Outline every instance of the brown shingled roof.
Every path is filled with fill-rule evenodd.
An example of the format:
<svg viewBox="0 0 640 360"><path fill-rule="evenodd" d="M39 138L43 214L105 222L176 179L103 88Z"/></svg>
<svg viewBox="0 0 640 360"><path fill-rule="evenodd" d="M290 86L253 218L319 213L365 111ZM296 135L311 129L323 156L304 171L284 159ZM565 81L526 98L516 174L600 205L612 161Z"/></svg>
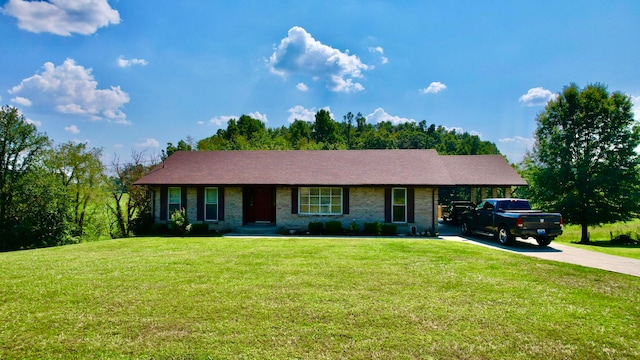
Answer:
<svg viewBox="0 0 640 360"><path fill-rule="evenodd" d="M454 180L455 185L464 186L528 186L526 182L511 166L502 155L446 155L440 157L445 165L450 177Z"/></svg>
<svg viewBox="0 0 640 360"><path fill-rule="evenodd" d="M465 184L473 179L473 172L456 169L460 166L476 166L481 163L495 170L479 172L477 180L486 185L493 185L498 182L502 185L517 185L526 184L501 156L475 156L469 157L439 156L435 150L293 150L289 151L218 151L176 152L135 184L142 185L348 185L413 185L438 186L455 185L459 183L455 176L463 177ZM487 184L482 180L487 175ZM498 181L502 175L504 181Z"/></svg>

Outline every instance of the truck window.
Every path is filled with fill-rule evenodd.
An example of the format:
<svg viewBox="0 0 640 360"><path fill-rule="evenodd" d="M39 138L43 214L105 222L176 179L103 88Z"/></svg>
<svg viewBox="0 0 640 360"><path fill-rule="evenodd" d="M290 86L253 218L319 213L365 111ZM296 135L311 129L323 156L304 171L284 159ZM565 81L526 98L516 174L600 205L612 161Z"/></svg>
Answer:
<svg viewBox="0 0 640 360"><path fill-rule="evenodd" d="M524 200L509 200L507 201L501 201L498 205L498 209L505 210L531 210L531 207L528 201Z"/></svg>

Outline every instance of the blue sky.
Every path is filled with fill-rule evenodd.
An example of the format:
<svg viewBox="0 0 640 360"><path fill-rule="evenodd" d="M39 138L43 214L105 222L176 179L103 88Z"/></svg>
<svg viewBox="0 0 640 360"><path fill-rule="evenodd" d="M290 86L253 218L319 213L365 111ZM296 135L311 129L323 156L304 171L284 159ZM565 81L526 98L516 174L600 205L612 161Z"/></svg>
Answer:
<svg viewBox="0 0 640 360"><path fill-rule="evenodd" d="M573 81L580 86L598 82L632 96L637 114L640 108L640 1L281 1L51 0L44 2L13 0L0 2L0 50L0 102L17 108L57 143L77 140L102 149L107 164L116 156L125 161L133 151L152 155L188 136L198 140L212 135L230 119L246 113L265 122L268 127L280 127L296 119L311 120L318 109L328 109L339 122L347 112L360 112L372 123L385 120L397 122L422 120L479 135L484 140L495 142L511 162L518 162L533 142L536 114L543 110L543 104Z"/></svg>

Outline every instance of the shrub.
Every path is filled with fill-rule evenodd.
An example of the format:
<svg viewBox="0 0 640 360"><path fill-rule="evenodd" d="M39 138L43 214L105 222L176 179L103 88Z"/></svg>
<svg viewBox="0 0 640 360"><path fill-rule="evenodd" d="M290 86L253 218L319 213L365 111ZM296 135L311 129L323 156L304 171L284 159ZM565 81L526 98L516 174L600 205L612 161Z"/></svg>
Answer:
<svg viewBox="0 0 640 360"><path fill-rule="evenodd" d="M149 235L154 233L154 228L156 224L153 223L153 217L149 214L141 214L131 220L130 224L130 228L134 235L138 236L145 235Z"/></svg>
<svg viewBox="0 0 640 360"><path fill-rule="evenodd" d="M339 221L336 220L332 221L327 221L325 224L325 232L328 234L335 235L339 235L343 233L342 223Z"/></svg>
<svg viewBox="0 0 640 360"><path fill-rule="evenodd" d="M320 234L323 232L324 228L324 224L321 222L310 222L308 228L309 228L309 232L313 234Z"/></svg>
<svg viewBox="0 0 640 360"><path fill-rule="evenodd" d="M349 225L349 232L352 233L357 233L359 230L358 224L354 221Z"/></svg>
<svg viewBox="0 0 640 360"><path fill-rule="evenodd" d="M381 223L377 222L372 222L368 223L364 223L364 233L371 235L380 235L382 226Z"/></svg>
<svg viewBox="0 0 640 360"><path fill-rule="evenodd" d="M389 236L393 236L397 235L397 225L389 223L386 223L381 225L381 234L384 235Z"/></svg>
<svg viewBox="0 0 640 360"><path fill-rule="evenodd" d="M162 222L160 223L153 223L151 233L155 235L165 235L169 234L169 231L167 223Z"/></svg>
<svg viewBox="0 0 640 360"><path fill-rule="evenodd" d="M209 234L209 224L207 223L198 223L196 224L192 224L191 227L190 234L195 235L205 235Z"/></svg>
<svg viewBox="0 0 640 360"><path fill-rule="evenodd" d="M171 228L173 233L179 236L184 236L190 231L191 225L188 220L185 208L177 210L171 213Z"/></svg>

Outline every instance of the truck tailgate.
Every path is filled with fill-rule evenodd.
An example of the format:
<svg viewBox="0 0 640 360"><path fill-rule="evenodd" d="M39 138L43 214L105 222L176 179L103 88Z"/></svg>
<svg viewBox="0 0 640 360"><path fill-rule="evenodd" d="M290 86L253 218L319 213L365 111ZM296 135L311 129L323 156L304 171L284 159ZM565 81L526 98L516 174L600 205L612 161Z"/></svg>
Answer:
<svg viewBox="0 0 640 360"><path fill-rule="evenodd" d="M542 229L561 228L561 218L559 214L531 213L533 214L521 214L522 224L523 229Z"/></svg>

